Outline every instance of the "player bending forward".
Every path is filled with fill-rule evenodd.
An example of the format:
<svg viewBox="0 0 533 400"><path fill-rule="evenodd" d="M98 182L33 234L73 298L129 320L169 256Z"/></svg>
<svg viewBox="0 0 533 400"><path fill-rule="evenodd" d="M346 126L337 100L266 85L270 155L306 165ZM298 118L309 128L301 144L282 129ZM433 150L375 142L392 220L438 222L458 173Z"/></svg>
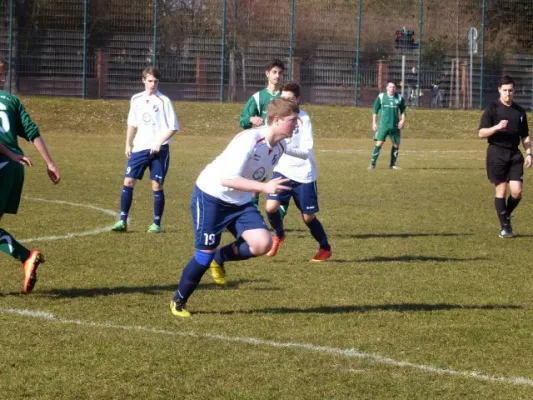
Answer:
<svg viewBox="0 0 533 400"><path fill-rule="evenodd" d="M297 126L298 108L294 102L283 99L276 99L267 107L267 126L262 128L246 130L237 135L222 153L200 173L194 189L191 204L191 209L195 238L195 253L183 270L176 293L170 304L171 314L181 317L190 317L190 313L184 307L213 260L217 259L218 268L223 272L223 263L229 261L240 261L266 254L272 246L271 235L260 213L251 200L253 191L271 194L291 189L284 185L289 179L274 179L264 184L263 180L270 174L284 152L297 156L306 157L305 153L289 147L285 139L292 137L293 132ZM218 249L223 230L228 229L235 237L237 241Z"/></svg>

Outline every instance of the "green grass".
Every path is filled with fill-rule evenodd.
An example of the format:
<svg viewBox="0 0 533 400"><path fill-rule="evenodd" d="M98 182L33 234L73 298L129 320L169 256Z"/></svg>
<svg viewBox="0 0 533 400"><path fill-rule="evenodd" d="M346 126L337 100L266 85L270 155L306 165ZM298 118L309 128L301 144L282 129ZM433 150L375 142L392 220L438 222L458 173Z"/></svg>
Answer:
<svg viewBox="0 0 533 400"><path fill-rule="evenodd" d="M22 296L22 275L16 262L1 255L0 325L0 394L8 399L216 399L512 399L533 397L533 307L530 245L533 234L533 200L528 190L532 172L526 171L524 199L515 213L514 228L518 236L511 240L499 239L492 187L487 181L484 168L485 143L475 135L481 112L411 111L399 158L400 172L387 169L390 145L386 144L375 171L367 171L371 149L371 110L339 107L306 107L314 120L316 157L319 169L320 217L329 236L335 256L321 265L307 262L318 248L292 205L286 219L287 239L274 259L264 257L228 265L229 288L217 289L207 274L188 304L194 318L185 321L171 316L168 307L182 269L194 251L189 206L193 182L206 163L219 153L238 130L236 121L241 105L177 103L176 108L183 130L172 144L171 167L166 185L167 201L162 235L147 235L152 216L152 195L146 179L136 186L128 234L107 232L90 236L30 242L47 256L33 294ZM43 132L64 179L60 185L52 186L32 145L23 147L38 165L28 171L22 206L17 216L5 215L1 225L21 240L87 231L113 225L114 217L87 207L34 200L38 197L117 211L125 159L123 155L127 102L29 98L23 99ZM54 320L35 312L55 314ZM35 314L20 315L22 309Z"/></svg>

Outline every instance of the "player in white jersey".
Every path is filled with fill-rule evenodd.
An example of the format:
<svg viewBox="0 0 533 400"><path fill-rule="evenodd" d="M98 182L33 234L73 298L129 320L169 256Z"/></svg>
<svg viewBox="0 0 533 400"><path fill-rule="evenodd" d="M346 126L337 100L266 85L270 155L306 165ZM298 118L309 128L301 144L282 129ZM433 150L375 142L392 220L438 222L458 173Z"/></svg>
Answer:
<svg viewBox="0 0 533 400"><path fill-rule="evenodd" d="M161 232L161 221L165 205L164 182L169 166L169 143L174 135L179 129L179 124L171 100L158 91L160 74L157 69L150 67L143 70L142 79L145 87L144 91L132 96L127 123L126 145L125 152L128 159L126 167L120 205L120 219L111 230L121 232L127 231L128 217L132 202L134 184L143 177L145 170L149 167L154 200L154 217L152 225L148 228L148 232L157 233Z"/></svg>
<svg viewBox="0 0 533 400"><path fill-rule="evenodd" d="M298 128L291 140L291 146L309 152L309 157L305 159L297 158L285 153L275 168L272 178L287 178L291 180L285 184L293 190L268 195L266 206L267 217L275 233L273 237L273 245L271 249L266 255L272 257L276 255L280 245L285 240L285 234L282 217L279 210L282 206L286 212L291 196L302 215L302 219L319 245L318 253L309 261L314 262L321 262L331 257L332 253L331 247L324 229L315 214L319 211L317 185L316 179L317 175L316 165L313 154L313 131L310 117L306 112L299 109ZM281 86L281 97L294 101L299 105L300 101L300 88L298 84L290 82Z"/></svg>
<svg viewBox="0 0 533 400"><path fill-rule="evenodd" d="M267 107L267 127L246 130L235 137L223 152L201 172L196 182L191 203L191 210L195 235L195 253L184 269L175 295L170 304L171 314L182 317L189 317L190 313L185 309L185 305L212 262L216 263L220 272L224 272L223 263L227 261L237 261L263 255L268 252L272 244L271 236L261 214L251 200L252 192L275 193L290 189L283 184L289 179L273 179L265 184L264 179L270 174L284 152L306 158L309 153L297 149L293 150L285 141L292 136L297 125L298 109L295 103L284 99L276 99ZM237 241L218 249L223 231L227 228L235 237Z"/></svg>

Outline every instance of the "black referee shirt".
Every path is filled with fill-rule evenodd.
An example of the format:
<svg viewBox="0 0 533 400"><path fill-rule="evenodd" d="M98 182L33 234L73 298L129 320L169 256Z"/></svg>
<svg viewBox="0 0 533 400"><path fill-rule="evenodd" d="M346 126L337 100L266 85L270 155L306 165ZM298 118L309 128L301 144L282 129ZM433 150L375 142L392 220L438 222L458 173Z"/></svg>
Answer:
<svg viewBox="0 0 533 400"><path fill-rule="evenodd" d="M496 125L503 120L508 120L508 126L503 130L499 131L487 138L489 144L514 150L518 150L518 146L520 143L520 139L529 136L528 129L527 118L525 110L514 102L509 106L504 105L499 99L489 104L483 114L480 123L479 129L486 128L490 128Z"/></svg>

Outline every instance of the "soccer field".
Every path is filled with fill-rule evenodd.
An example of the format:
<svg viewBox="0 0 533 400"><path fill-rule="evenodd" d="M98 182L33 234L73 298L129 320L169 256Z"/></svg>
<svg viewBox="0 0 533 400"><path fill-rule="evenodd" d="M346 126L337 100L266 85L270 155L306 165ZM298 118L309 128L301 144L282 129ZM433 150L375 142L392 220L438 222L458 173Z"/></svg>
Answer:
<svg viewBox="0 0 533 400"><path fill-rule="evenodd" d="M391 142L385 143L376 171L367 170L372 149L371 110L336 107L306 107L314 121L320 207L319 215L333 247L333 258L317 265L309 262L317 246L292 204L286 217L287 239L274 259L263 257L227 265L229 287L219 290L207 273L187 305L194 317L186 321L172 316L168 307L183 267L194 252L189 203L193 184L200 170L220 152L238 130L237 116L241 105L175 103L182 130L171 146L171 166L165 186L167 202L160 236L145 233L152 220L152 193L147 178L136 185L128 234L109 232L117 217L125 158L123 153L128 102L30 98L23 101L40 127L64 179L58 186L52 186L34 148L26 143L22 147L37 165L27 171L23 202L17 216L5 215L1 225L28 246L42 250L48 261L39 268L39 281L30 296L21 295L22 274L18 263L0 254L0 326L0 398L15 399L512 399L533 397L533 307L530 245L533 232L532 172L526 170L524 199L513 215L515 238L502 241L493 202L493 188L487 181L484 165L486 143L476 138L480 112L410 111L398 162L399 172L387 169Z"/></svg>

